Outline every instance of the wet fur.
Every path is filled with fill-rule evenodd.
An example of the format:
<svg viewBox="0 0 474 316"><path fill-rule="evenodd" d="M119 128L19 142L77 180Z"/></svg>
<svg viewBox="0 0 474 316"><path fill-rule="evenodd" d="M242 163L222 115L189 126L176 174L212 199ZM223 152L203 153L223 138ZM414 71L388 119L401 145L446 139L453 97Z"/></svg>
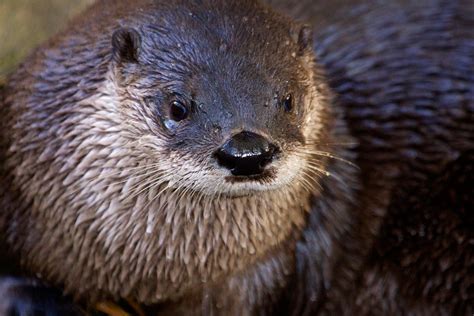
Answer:
<svg viewBox="0 0 474 316"><path fill-rule="evenodd" d="M187 19L191 25L205 18L220 22L202 7L178 1L173 5L144 1L140 5L161 16L149 15L150 24L140 25L141 11L132 12L110 2L102 2L73 27L86 26L92 18L105 24L102 37L85 27L70 40L60 36L35 53L10 79L3 108L4 154L4 211L0 219L10 252L20 258L22 269L40 274L44 279L89 305L104 299L128 298L145 304L178 299L187 292L203 293L221 284L230 297L241 297L242 303L227 302L237 311L244 305L252 306L253 295L240 285L249 266L268 257L278 274L288 270L291 255L282 256L274 263L270 253L276 252L300 234L309 206L309 196L317 192L316 179L326 176L309 170L299 178L287 175L286 166L275 170L280 184L271 190L241 195L249 184L242 184L237 196L230 196L221 177L213 175L212 154L234 127L220 117L220 134L210 130L203 134L212 146L203 145L204 141L196 142L195 135L178 131L176 136L165 133L155 109L161 105L147 98L179 84L179 77L194 67L209 67L205 56L181 56L182 50L170 51L168 46L176 43L202 45L203 42L189 42L189 34L171 25L176 33L163 31L154 19ZM315 141L325 142L329 136L315 120L329 110L318 109L330 98L324 83L317 84L310 57L298 71L308 88L301 112L312 113L299 130L292 132L297 143ZM285 45L289 52L284 57L297 61L306 57L299 52L293 57L290 52L300 49L290 36L293 27L281 16L265 13L262 7L250 1L233 19L242 19L247 14L267 14L271 23L288 38L288 42L267 47L273 50ZM120 27L134 27L142 33L142 41L127 43L128 38L122 38L128 46L140 45L136 53L128 54L129 47L115 51L111 48L113 32ZM260 49L257 38L263 34L246 26L229 38L207 30L200 31L210 45L223 46L215 40L238 41L254 36L255 49ZM288 168L297 169L314 155L306 153L289 158ZM247 74L241 60L236 58L230 66L244 71L231 73L229 85ZM248 105L219 103L223 110L206 109L218 113L227 111L235 116L244 114L231 107ZM280 146L284 152L292 152L290 137ZM229 41L227 50L239 52L242 48ZM235 10L235 2L221 6L221 10ZM277 133L270 129L268 137L281 142ZM268 281L268 294L272 293L277 281ZM314 156L322 165L329 159ZM257 96L262 93L249 85L248 95L254 89ZM229 94L238 96L238 89L229 89ZM196 50L214 53L205 46ZM119 23L121 15L132 20ZM104 17L94 17L96 12L103 12ZM274 184L253 184L257 188ZM256 62L265 62L258 53ZM188 10L194 10L195 17L188 14ZM228 53L227 61L235 57ZM167 69L173 63L177 68ZM227 274L234 277L226 281ZM30 85L27 78L36 82Z"/></svg>
<svg viewBox="0 0 474 316"><path fill-rule="evenodd" d="M344 282L341 286L330 285L330 289L322 287L320 291L326 293L320 305L304 306L309 310L319 310L352 314L418 314L470 315L474 308L473 233L464 223L471 223L474 203L470 193L473 183L470 171L473 165L472 154L474 143L474 75L472 71L474 64L473 6L467 1L395 1L388 3L378 3L367 1L337 1L315 5L309 1L269 1L275 6L300 20L314 25L315 50L336 94L339 107L343 109L351 133L359 142L357 164L361 169L363 189L353 212L357 213L366 208L368 203L378 203L372 210L383 217L369 223L377 237L370 238L373 244L362 265L356 272L339 267L336 277ZM361 254L343 255L347 262L357 261ZM304 303L307 296L307 291L299 291L296 296ZM313 237L315 230L313 225L305 232ZM313 270L306 267L301 272L303 277ZM347 293L341 292L342 287L350 289ZM313 256L304 255L305 261ZM313 246L307 246L310 254Z"/></svg>
<svg viewBox="0 0 474 316"><path fill-rule="evenodd" d="M150 203L166 205L171 212L151 214L136 206L147 205L149 196L143 193L128 201L121 193L139 154L150 160L148 141L132 141L154 127L152 122L125 115L110 105L134 97L119 88L134 70L132 65L110 69L110 36L97 37L97 32L78 31L81 25L92 25L109 35L115 27L109 21L130 11L129 5L102 3L75 24L77 36L64 38L60 35L35 53L9 80L3 94L2 109L2 151L2 210L0 222L6 245L27 271L41 273L44 279L87 301L103 297L131 297L144 303L163 302L149 307L150 314L263 314L401 314L471 314L473 309L472 236L472 171L474 143L474 77L467 69L474 69L472 18L464 1L411 3L399 1L385 6L371 3L351 3L350 10L344 3L323 4L301 1L297 4L275 1L271 4L295 17L314 26L317 63L324 69L335 100L317 69L318 95L325 95L319 115L321 131L312 148L345 160L318 157L318 165L328 173L317 178L311 197L300 183L288 192L257 193L264 199L240 198L238 202L196 200L186 194L175 209L176 197L168 193ZM185 232L170 227L187 227L181 214L191 214L195 239L189 240L198 255L187 258ZM187 269L207 281L202 286L185 277ZM127 207L110 203L118 196ZM72 76L56 65L69 65ZM162 264L160 276L149 272ZM189 212L191 205L200 205L198 213ZM262 208L267 216L256 218ZM121 23L134 25L124 17ZM138 183L130 178L130 188ZM238 212L215 212L230 209Z"/></svg>

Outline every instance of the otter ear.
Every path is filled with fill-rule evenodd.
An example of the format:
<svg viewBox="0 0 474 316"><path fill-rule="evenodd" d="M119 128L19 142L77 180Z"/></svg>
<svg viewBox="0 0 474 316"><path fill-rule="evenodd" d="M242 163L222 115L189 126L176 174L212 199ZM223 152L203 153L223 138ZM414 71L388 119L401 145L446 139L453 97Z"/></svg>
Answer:
<svg viewBox="0 0 474 316"><path fill-rule="evenodd" d="M120 28L113 33L112 38L112 45L113 49L112 54L114 60L119 63L138 63L139 54L141 49L141 37L139 33L135 29L131 28Z"/></svg>
<svg viewBox="0 0 474 316"><path fill-rule="evenodd" d="M307 25L305 25L300 28L298 35L298 40L297 42L299 46L300 50L300 54L302 55L308 52L308 51L312 51L313 39L313 34L312 29Z"/></svg>

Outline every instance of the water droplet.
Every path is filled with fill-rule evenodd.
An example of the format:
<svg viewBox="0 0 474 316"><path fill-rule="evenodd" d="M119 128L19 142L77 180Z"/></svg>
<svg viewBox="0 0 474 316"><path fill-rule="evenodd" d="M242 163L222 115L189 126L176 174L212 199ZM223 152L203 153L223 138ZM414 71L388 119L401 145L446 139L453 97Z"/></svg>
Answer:
<svg viewBox="0 0 474 316"><path fill-rule="evenodd" d="M226 43L222 43L219 48L219 51L222 52L226 52L228 48L227 44Z"/></svg>
<svg viewBox="0 0 474 316"><path fill-rule="evenodd" d="M219 125L214 125L213 128L213 132L216 134L220 133L222 129Z"/></svg>
<svg viewBox="0 0 474 316"><path fill-rule="evenodd" d="M178 125L179 124L175 121L171 120L164 120L164 124L165 126L168 130L172 130L176 128Z"/></svg>

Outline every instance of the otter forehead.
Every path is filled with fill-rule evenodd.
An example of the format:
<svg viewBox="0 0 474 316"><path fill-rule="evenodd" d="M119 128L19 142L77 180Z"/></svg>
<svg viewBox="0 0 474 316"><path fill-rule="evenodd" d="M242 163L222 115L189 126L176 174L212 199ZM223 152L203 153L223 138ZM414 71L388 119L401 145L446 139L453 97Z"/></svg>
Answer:
<svg viewBox="0 0 474 316"><path fill-rule="evenodd" d="M206 64L218 47L220 51L232 50L234 54L244 53L246 59L258 58L260 64L268 58L273 61L272 56L276 55L284 59L288 46L296 51L299 27L285 17L275 13L256 1L230 1L182 1L169 5L165 2L156 2L148 11L144 19L142 10L128 18L131 24L138 23L147 33L159 35L152 39L155 45L170 49L177 50L177 54L185 57L192 58L197 62ZM198 51L201 54L188 55ZM270 29L273 36L269 36Z"/></svg>
<svg viewBox="0 0 474 316"><path fill-rule="evenodd" d="M300 78L294 78L300 65L297 58L299 47L297 42L300 26L290 23L286 18L271 12L254 1L246 1L251 4L244 5L239 1L186 1L169 9L163 4L158 4L154 10L150 10L146 19L140 16L136 17L140 23L130 22L131 26L137 28L142 33L143 47L143 63L151 71L160 71L165 78L169 75L181 78L183 74L210 73L226 73L235 78L252 75L254 79L276 82ZM275 37L268 36L269 29ZM246 83L239 81L241 86Z"/></svg>
<svg viewBox="0 0 474 316"><path fill-rule="evenodd" d="M168 11L165 4L150 11L148 19L140 19L146 22L135 26L141 36L140 63L135 71L136 81L133 87L148 93L173 93L185 95L189 99L193 99L200 108L207 127L224 129L228 134L234 130L248 128L255 130L262 130L269 134L283 132L282 126L294 127L300 125L302 120L302 107L296 109L300 116L286 117L280 114L281 110L278 106L283 98L292 93L296 103L302 103L307 92L308 72L303 70L304 62L300 55L300 46L298 42L299 27L290 23L283 17L269 12L263 7L254 2L244 6L234 1L214 3L204 3L184 2ZM278 33L278 40L273 40L268 35L268 29ZM296 128L289 134L297 134Z"/></svg>

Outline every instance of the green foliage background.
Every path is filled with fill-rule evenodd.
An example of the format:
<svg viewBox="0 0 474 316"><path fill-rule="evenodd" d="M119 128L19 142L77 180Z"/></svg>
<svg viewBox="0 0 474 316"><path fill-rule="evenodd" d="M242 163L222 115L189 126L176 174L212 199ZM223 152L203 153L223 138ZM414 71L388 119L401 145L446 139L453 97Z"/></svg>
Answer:
<svg viewBox="0 0 474 316"><path fill-rule="evenodd" d="M71 17L78 13L93 2L93 0L0 0L0 84L5 78L6 74L10 72L33 48L53 34L59 31Z"/></svg>

